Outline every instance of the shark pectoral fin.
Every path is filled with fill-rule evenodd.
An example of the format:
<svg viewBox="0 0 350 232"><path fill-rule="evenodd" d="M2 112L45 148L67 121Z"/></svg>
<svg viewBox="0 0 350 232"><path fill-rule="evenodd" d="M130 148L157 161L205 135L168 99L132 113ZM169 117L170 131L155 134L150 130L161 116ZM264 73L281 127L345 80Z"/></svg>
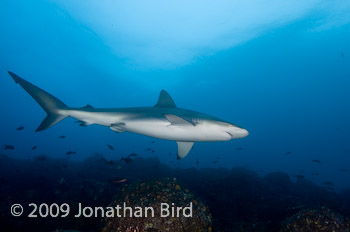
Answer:
<svg viewBox="0 0 350 232"><path fill-rule="evenodd" d="M125 131L122 127L126 124L124 123L114 123L116 124L111 124L110 129L118 133L125 132Z"/></svg>
<svg viewBox="0 0 350 232"><path fill-rule="evenodd" d="M194 142L182 142L178 141L176 142L178 146L178 148L177 159L179 160L185 157L186 157L186 156L189 152L193 146Z"/></svg>
<svg viewBox="0 0 350 232"><path fill-rule="evenodd" d="M176 106L172 98L171 97L166 91L162 90L159 96L159 98L157 104L153 107L162 107L175 108Z"/></svg>
<svg viewBox="0 0 350 232"><path fill-rule="evenodd" d="M184 119L184 118L171 114L164 114L164 118L165 116L166 118L171 124L172 125L178 125L182 124L184 125L188 124L187 125L191 124L191 125L195 126L195 125L192 121Z"/></svg>

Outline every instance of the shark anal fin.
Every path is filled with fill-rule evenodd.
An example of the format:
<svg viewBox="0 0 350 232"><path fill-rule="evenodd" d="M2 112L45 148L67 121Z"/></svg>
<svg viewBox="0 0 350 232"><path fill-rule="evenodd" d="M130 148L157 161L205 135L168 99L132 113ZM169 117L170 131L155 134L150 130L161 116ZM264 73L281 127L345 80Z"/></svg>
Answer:
<svg viewBox="0 0 350 232"><path fill-rule="evenodd" d="M176 106L172 98L171 97L166 91L162 90L160 93L159 98L157 104L153 107L162 107L175 108Z"/></svg>
<svg viewBox="0 0 350 232"><path fill-rule="evenodd" d="M73 123L79 123L79 126L83 127L93 124L91 123L86 121L78 120Z"/></svg>
<svg viewBox="0 0 350 232"><path fill-rule="evenodd" d="M178 148L177 159L179 160L185 157L189 153L193 146L194 142L183 142L177 141Z"/></svg>
<svg viewBox="0 0 350 232"><path fill-rule="evenodd" d="M164 114L164 118L165 116L166 118L171 124L172 125L184 125L188 124L186 125L191 125L195 126L195 123L190 120L185 119L181 117L171 114Z"/></svg>
<svg viewBox="0 0 350 232"><path fill-rule="evenodd" d="M111 124L110 129L114 131L115 132L120 133L126 131L121 127L125 126L125 123L114 123L116 124Z"/></svg>
<svg viewBox="0 0 350 232"><path fill-rule="evenodd" d="M80 108L83 109L93 109L94 107L88 104L85 106Z"/></svg>

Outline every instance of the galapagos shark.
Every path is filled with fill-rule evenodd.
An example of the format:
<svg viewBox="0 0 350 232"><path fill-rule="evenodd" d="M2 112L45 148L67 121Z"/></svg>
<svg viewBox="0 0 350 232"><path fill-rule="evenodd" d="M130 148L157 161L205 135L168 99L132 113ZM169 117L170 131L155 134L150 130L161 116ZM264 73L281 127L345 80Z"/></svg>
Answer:
<svg viewBox="0 0 350 232"><path fill-rule="evenodd" d="M36 130L37 132L47 129L67 117L76 118L81 126L85 126L95 124L106 126L117 133L126 132L130 132L161 139L177 141L178 149L177 158L182 159L189 153L195 142L225 141L245 137L249 134L247 130L236 125L205 114L177 107L171 97L166 91L162 90L159 96L158 102L152 107L118 108L95 108L89 105L79 108L69 107L57 98L13 73L9 71L9 75L13 78L16 83L20 84L23 89L28 92L45 111L47 115Z"/></svg>

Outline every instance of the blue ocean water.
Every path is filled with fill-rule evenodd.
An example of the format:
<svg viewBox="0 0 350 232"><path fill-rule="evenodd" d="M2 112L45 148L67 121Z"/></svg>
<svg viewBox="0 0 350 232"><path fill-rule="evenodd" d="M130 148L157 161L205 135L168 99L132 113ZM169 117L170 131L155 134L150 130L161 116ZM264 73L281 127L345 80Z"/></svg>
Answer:
<svg viewBox="0 0 350 232"><path fill-rule="evenodd" d="M102 1L98 4L90 2L83 3L64 1L5 1L0 2L0 70L1 146L8 144L15 146L14 150L1 150L1 154L17 159L30 159L41 154L54 158L67 158L73 161L82 161L98 152L109 160L119 159L133 152L144 158L158 157L161 163L180 168L229 168L241 166L257 172L262 176L269 172L282 171L291 176L300 175L321 186L326 182L333 182L335 190L350 189L350 23L350 7L346 1L337 1L333 5L321 0L307 3L275 3L276 10L271 6L249 8L240 1L224 2L228 6L213 8L182 2L165 5L155 1L136 7L126 2ZM95 125L80 128L71 117L42 132L34 132L46 114L35 101L11 79L6 71L11 71L57 97L69 106L80 107L89 104L97 108L152 106L157 102L160 91L164 89L171 95L177 106L209 114L246 128L250 134L245 138L223 142L198 142L184 160L176 160L177 147L175 141L166 141L129 133L116 133L106 127ZM236 5L248 11L231 17L224 8L231 9ZM76 155L66 156L68 150L77 151ZM205 17L200 14L208 11L212 13ZM107 144L113 145L114 150L108 149ZM15 130L22 125L24 130ZM152 148L154 153L145 150ZM159 10L153 10L159 4ZM282 13L277 13L281 7Z"/></svg>
<svg viewBox="0 0 350 232"><path fill-rule="evenodd" d="M145 59L144 66L131 56L116 55L111 47L105 44L99 33L75 18L67 5L42 1L31 3L24 1L3 1L1 9L1 71L2 101L1 140L3 144L15 144L17 149L5 152L10 156L20 158L29 158L38 153L46 153L53 157L64 157L66 150L75 150L79 153L70 159L82 160L96 151L102 153L108 158L117 158L134 151L145 156L156 156L165 163L175 159L176 147L174 142L157 140L154 146L155 154L150 154L144 151L154 139L138 135L125 133L119 134L100 126L79 127L69 118L46 131L33 133L46 114L29 95L15 84L6 71L10 70L54 95L68 105L77 107L89 104L95 107L122 107L151 106L155 104L161 89L167 90L179 107L206 113L240 125L251 133L248 137L227 142L209 143L196 143L194 149L187 158L172 164L181 167L196 166L196 159L200 162L199 167L210 167L217 156L221 161L215 165L226 167L247 166L254 170L270 171L281 170L293 175L302 173L315 182L332 181L339 187L349 187L349 173L338 171L342 169L350 169L349 124L350 109L349 105L350 93L350 32L348 22L318 30L319 21L326 20L320 13L307 15L243 41L234 46L195 57L185 63L165 57L163 62L151 64ZM104 144L111 144L116 147L116 151L109 151ZM125 49L142 45L125 43ZM40 147L35 152L27 150L34 145ZM24 131L16 131L17 126L25 126ZM68 136L65 140L56 139L60 135ZM160 59L167 54L161 53L154 60ZM321 176L311 176L315 172L319 172ZM343 13L343 17L348 19L349 15ZM322 164L313 162L317 158ZM182 49L180 40L178 49ZM93 14L89 20L94 20Z"/></svg>

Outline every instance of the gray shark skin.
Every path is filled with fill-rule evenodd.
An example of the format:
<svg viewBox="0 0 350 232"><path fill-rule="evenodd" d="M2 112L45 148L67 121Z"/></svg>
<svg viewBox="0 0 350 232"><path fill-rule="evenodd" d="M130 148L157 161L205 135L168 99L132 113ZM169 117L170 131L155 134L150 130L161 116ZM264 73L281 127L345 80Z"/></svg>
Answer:
<svg viewBox="0 0 350 232"><path fill-rule="evenodd" d="M22 88L28 92L47 113L46 117L35 131L42 131L52 126L67 117L72 117L78 119L81 126L86 126L92 124L97 124L106 126L118 133L125 132L130 132L161 139L177 141L178 147L178 159L184 158L189 152L195 142L224 141L245 137L249 134L248 131L233 124L205 114L189 110L178 108L170 96L166 91L162 90L156 105L152 107L118 108L95 108L89 105L79 108L69 107L55 97L43 90L21 78L15 74L9 71L9 73L16 83L20 84Z"/></svg>

